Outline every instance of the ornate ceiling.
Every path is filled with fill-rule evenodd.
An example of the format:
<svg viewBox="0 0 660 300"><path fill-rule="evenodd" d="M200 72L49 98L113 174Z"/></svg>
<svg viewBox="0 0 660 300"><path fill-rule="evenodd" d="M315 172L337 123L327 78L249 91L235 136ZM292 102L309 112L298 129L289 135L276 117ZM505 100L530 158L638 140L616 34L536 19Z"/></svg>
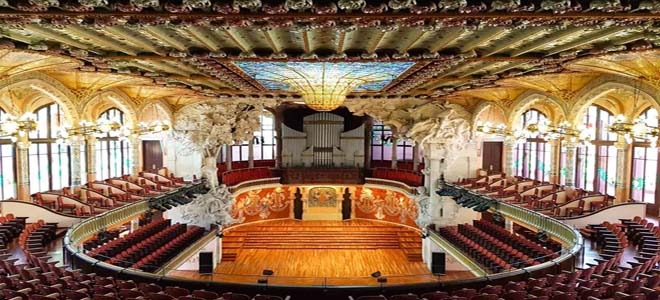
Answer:
<svg viewBox="0 0 660 300"><path fill-rule="evenodd" d="M660 82L658 52L652 50L660 46L660 0L470 0L389 0L348 0L330 1L294 0L130 0L117 1L93 0L0 0L0 61L0 74L8 76L31 70L41 70L75 90L99 90L115 87L138 99L163 98L176 107L197 101L202 98L239 97L289 98L298 96L292 91L272 91L235 63L254 61L411 62L412 66L377 92L369 91L354 93L349 97L441 99L473 107L481 101L505 102L520 95L527 89L541 90L565 98L565 92L578 89L603 73ZM26 52L8 51L13 48L30 50ZM570 76L552 74L572 72Z"/></svg>

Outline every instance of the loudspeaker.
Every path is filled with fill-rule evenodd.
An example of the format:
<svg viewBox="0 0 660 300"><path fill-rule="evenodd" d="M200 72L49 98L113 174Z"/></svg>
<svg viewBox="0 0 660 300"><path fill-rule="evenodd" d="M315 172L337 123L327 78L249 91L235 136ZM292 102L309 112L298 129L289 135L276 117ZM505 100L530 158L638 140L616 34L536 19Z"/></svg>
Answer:
<svg viewBox="0 0 660 300"><path fill-rule="evenodd" d="M199 273L202 274L211 274L213 271L213 252L200 252L199 255Z"/></svg>
<svg viewBox="0 0 660 300"><path fill-rule="evenodd" d="M431 270L433 274L445 274L446 269L445 258L445 253L441 252L432 252Z"/></svg>

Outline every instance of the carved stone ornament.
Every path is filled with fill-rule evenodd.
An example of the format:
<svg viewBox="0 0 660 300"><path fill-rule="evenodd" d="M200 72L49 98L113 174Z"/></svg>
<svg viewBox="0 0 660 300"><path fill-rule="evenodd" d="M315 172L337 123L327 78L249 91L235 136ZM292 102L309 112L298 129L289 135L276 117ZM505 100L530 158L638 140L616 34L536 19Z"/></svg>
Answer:
<svg viewBox="0 0 660 300"><path fill-rule="evenodd" d="M313 4L312 0L286 0L285 3L288 8L299 11L309 9L313 6Z"/></svg>
<svg viewBox="0 0 660 300"><path fill-rule="evenodd" d="M343 10L348 11L357 10L361 9L366 5L366 1L364 0L339 0L338 3L338 7Z"/></svg>
<svg viewBox="0 0 660 300"><path fill-rule="evenodd" d="M148 7L157 7L160 5L158 0L130 0L131 5L132 5L143 8Z"/></svg>

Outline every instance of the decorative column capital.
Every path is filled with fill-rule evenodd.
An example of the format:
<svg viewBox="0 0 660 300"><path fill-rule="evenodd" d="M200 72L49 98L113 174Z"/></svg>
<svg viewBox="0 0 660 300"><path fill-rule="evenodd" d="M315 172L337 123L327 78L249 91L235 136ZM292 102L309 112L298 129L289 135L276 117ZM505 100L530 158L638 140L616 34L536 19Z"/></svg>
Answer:
<svg viewBox="0 0 660 300"><path fill-rule="evenodd" d="M25 150L29 149L32 143L29 141L20 141L15 143L17 144L16 145L19 150Z"/></svg>

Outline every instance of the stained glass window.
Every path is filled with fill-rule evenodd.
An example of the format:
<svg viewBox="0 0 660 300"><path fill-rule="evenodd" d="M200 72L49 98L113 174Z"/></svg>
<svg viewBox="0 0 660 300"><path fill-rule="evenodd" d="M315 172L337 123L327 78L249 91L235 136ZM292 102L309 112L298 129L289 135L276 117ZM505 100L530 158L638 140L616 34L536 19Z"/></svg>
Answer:
<svg viewBox="0 0 660 300"><path fill-rule="evenodd" d="M528 138L525 143L518 144L514 147L513 164L514 175L541 181L549 181L549 177L551 168L551 154L550 147L545 140L538 138ZM531 109L522 114L520 128L525 128L531 124L537 124L541 122L547 121L547 117L539 111L534 109Z"/></svg>
<svg viewBox="0 0 660 300"><path fill-rule="evenodd" d="M576 187L591 191L596 191L604 194L615 195L616 177L617 150L614 144L617 139L617 134L609 131L609 126L613 123L615 118L612 113L597 105L593 105L588 108L587 113L584 117L583 123L594 138L591 144L585 147L580 147L576 149Z"/></svg>
<svg viewBox="0 0 660 300"><path fill-rule="evenodd" d="M394 139L392 135L392 129L388 126L383 124L382 122L376 121L372 127L371 142L371 149L372 153L371 158L372 161L392 161L392 151ZM414 143L411 141L406 139L398 138L396 141L396 157L397 161L401 161L412 162L413 160Z"/></svg>
<svg viewBox="0 0 660 300"><path fill-rule="evenodd" d="M98 138L96 148L96 180L104 180L110 178L119 177L123 175L130 174L131 170L131 146L129 142L107 134L105 137ZM124 113L117 108L111 108L104 112L99 116L99 120L117 121L124 126Z"/></svg>
<svg viewBox="0 0 660 300"><path fill-rule="evenodd" d="M658 148L651 148L649 142L638 140L633 143L632 172L630 185L631 195L632 199L649 203L655 203L658 177L659 172L658 167ZM640 116L646 119L649 126L658 127L658 111L654 108L649 108Z"/></svg>
<svg viewBox="0 0 660 300"><path fill-rule="evenodd" d="M16 197L16 182L15 172L14 145L10 139L4 138L6 139L0 139L0 200L4 200L9 198ZM6 112L0 108L0 120Z"/></svg>
<svg viewBox="0 0 660 300"><path fill-rule="evenodd" d="M37 130L29 135L31 144L29 149L28 156L30 184L30 193L61 189L61 188L71 186L71 148L67 145L56 143L57 130L64 124L64 116L60 106L54 102L43 106L34 111L36 115L37 126Z"/></svg>

